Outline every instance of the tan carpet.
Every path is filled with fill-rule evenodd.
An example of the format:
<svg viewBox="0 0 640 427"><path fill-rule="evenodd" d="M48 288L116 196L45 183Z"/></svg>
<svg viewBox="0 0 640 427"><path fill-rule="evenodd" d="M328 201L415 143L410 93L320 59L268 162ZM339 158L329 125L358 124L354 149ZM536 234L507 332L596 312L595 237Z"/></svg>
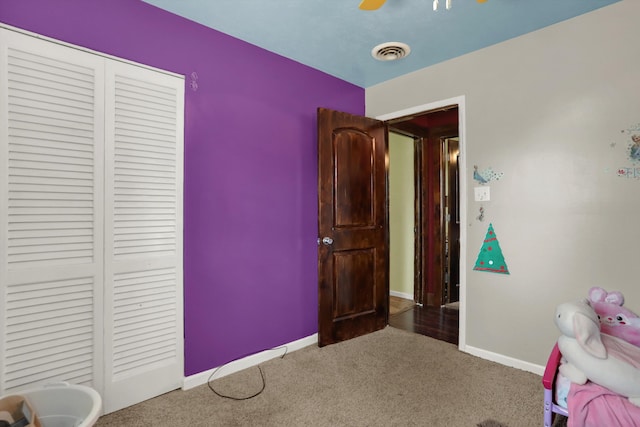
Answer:
<svg viewBox="0 0 640 427"><path fill-rule="evenodd" d="M461 352L452 344L388 327L383 330L345 342L321 348L314 346L290 353L282 359L275 359L261 365L266 379L266 389L254 399L235 401L218 397L205 385L186 391L178 390L100 418L98 427L123 426L402 426L458 427L484 425L519 427L538 426L542 425L543 392L539 376L484 360ZM213 386L219 392L239 397L251 395L261 388L260 370L256 367L213 381Z"/></svg>

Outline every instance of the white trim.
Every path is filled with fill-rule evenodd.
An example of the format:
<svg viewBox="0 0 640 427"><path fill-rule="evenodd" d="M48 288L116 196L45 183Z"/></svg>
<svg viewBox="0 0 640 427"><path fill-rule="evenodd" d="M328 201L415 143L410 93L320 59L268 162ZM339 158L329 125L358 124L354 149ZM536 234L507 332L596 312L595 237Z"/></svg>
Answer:
<svg viewBox="0 0 640 427"><path fill-rule="evenodd" d="M217 370L216 375L216 379L220 378L251 367L256 366L267 361L278 357L282 357L285 352L285 347L287 354L305 347L318 344L318 333L306 337L268 350L263 351L212 369L189 376L184 378L182 390L187 390L208 383L210 376Z"/></svg>
<svg viewBox="0 0 640 427"><path fill-rule="evenodd" d="M413 294L410 294L391 290L390 292L390 296L392 296L401 298L413 301L415 299L414 298Z"/></svg>
<svg viewBox="0 0 640 427"><path fill-rule="evenodd" d="M460 193L459 200L460 222L459 279L460 280L459 297L460 302L459 313L459 349L466 348L466 326L467 274L466 270L467 260L467 179L466 149L467 145L466 122L466 98L462 96L455 98L458 105L459 160L459 177Z"/></svg>
<svg viewBox="0 0 640 427"><path fill-rule="evenodd" d="M114 56L87 48L39 34L16 27L11 26L0 22L0 28L19 33L39 39L64 46L102 57L147 69L180 78L185 81L185 75L180 74L132 61Z"/></svg>
<svg viewBox="0 0 640 427"><path fill-rule="evenodd" d="M85 74L82 96L90 100L78 129L84 129L83 124L91 125L92 132L86 135L81 157L86 159L86 173L92 173L91 185L78 180L85 177L66 176L65 168L55 168L53 185L86 186L81 198L93 212L91 218L76 220L89 222L85 229L92 231L79 239L72 235L59 234L71 241L81 241L92 253L77 252L77 256L69 251L66 261L54 262L34 256L32 265L15 268L9 264L7 217L10 212L4 202L0 209L0 296L3 305L0 318L16 306L6 306L5 295L9 286L16 285L16 292L23 292L18 285L43 281L43 286L31 295L37 304L46 303L54 288L82 279L72 297L86 302L83 307L65 305L63 300L55 310L61 318L81 313L91 313L78 325L84 329L68 330L77 342L93 350L93 360L85 360L89 353L70 360L69 370L50 373L51 357L44 349L30 351L28 358L39 361L40 369L33 370L31 377L10 382L11 376L3 376L9 355L0 344L0 395L8 386L12 389L42 382L53 375L53 379L78 378L100 392L103 398L103 412L108 413L161 394L181 386L184 378L183 275L182 219L183 171L184 77L106 55L0 24L0 111L6 113L12 110L6 95L9 82L7 56L10 49L17 58L25 56L34 62L28 67L45 74L54 66L59 74L68 80L58 80L62 88L75 79L74 73ZM173 99L166 95L166 112L175 111L175 123L164 131L174 142L175 157L163 156L167 162L174 160L173 169L175 188L169 188L165 194L175 198L174 223L175 249L162 258L156 253L143 257L139 255L118 257L113 249L114 212L115 122L119 110L116 106L115 76L133 78L132 86L145 85L145 93L154 93L161 87L164 94L174 93ZM114 314L126 301L114 297L116 274L174 268L173 296L168 289L169 279L164 280L166 306L172 304L174 308L163 310L164 320L150 315L159 305L148 304L134 291L122 297L127 299L140 297L141 306L147 307L146 326L173 324L171 332L163 328L164 335L152 336L158 350L147 349L148 363L141 367L127 360L125 356L136 353L134 338L149 338L143 334L136 337L116 328ZM7 113L0 117L0 153L0 175L8 176L6 135L8 127ZM42 209L42 215L51 215L46 221L57 222L62 214L78 212L73 204L61 203L59 211ZM0 319L0 343L10 336L23 339L31 332L20 329L11 329ZM32 106L37 100L64 96L44 89L34 92ZM73 104L64 102L55 110L64 115L75 115ZM34 229L22 234L31 239L46 239L47 235ZM5 201L11 188L0 177L0 197ZM116 351L116 336L119 331L125 333L124 350ZM34 188L43 181L38 175L19 171L32 180ZM160 340L164 340L162 360L154 359L160 348ZM53 146L51 150L74 150L69 146ZM32 330L42 334L43 325L33 324ZM69 96L72 101L82 102L79 91L77 97ZM36 191L50 192L58 190L52 187ZM21 353L12 353L12 357L20 361ZM118 371L113 368L116 362L123 368ZM18 70L22 63L18 60L14 65ZM61 247L47 242L55 250ZM39 128L39 132L56 132ZM58 327L50 332L62 333ZM18 82L29 85L29 79ZM60 345L59 354L67 347ZM33 167L25 162L25 170ZM94 321L89 324L90 314ZM79 369L83 372L70 372Z"/></svg>
<svg viewBox="0 0 640 427"><path fill-rule="evenodd" d="M488 351L467 345L465 352L472 355L507 366L515 368L542 376L545 370L545 366L538 365L513 358L500 354Z"/></svg>
<svg viewBox="0 0 640 427"><path fill-rule="evenodd" d="M460 300L459 315L459 340L458 347L461 351L465 351L466 343L466 292L467 276L466 271L467 229L467 202L466 147L467 143L466 132L466 112L465 95L455 97L434 102L420 105L375 117L377 120L385 121L418 113L426 112L452 105L458 105L458 116L459 120L458 127L459 131L460 167L460 261L460 283L459 296Z"/></svg>
<svg viewBox="0 0 640 427"><path fill-rule="evenodd" d="M459 104L464 101L465 96L456 97L434 102L411 107L405 109L375 117L378 120L385 121L414 114L420 113L424 113L429 111L434 110L453 105Z"/></svg>

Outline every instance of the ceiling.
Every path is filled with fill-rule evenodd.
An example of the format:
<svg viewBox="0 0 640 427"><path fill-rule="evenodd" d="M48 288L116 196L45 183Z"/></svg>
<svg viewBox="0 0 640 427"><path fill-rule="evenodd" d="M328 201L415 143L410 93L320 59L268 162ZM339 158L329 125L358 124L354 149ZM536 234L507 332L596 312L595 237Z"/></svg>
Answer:
<svg viewBox="0 0 640 427"><path fill-rule="evenodd" d="M445 10L445 0L439 0L439 10L433 11L433 0L389 0L377 11L363 11L358 8L359 0L142 0L158 7L324 72L364 88L568 19L616 2L621 0L489 0L485 3L479 3L475 0L451 0L452 8ZM397 61L378 61L370 53L375 46L386 42L400 42L408 44L411 50L409 55Z"/></svg>

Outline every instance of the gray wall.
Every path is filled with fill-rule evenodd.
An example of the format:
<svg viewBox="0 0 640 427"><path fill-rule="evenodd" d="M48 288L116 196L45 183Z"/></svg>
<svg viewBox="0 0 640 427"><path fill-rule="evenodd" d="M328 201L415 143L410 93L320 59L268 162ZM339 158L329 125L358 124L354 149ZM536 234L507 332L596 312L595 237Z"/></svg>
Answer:
<svg viewBox="0 0 640 427"><path fill-rule="evenodd" d="M585 297L591 285L624 292L627 307L640 314L640 263L638 259L640 202L640 165L628 155L634 126L640 136L640 24L640 0L625 0L605 8L366 89L366 114L373 118L421 105L463 95L465 100L467 193L466 202L466 265L462 267L463 305L466 314L464 350L491 358L534 366L543 365L558 334L552 319L555 306L561 302ZM472 271L489 223L493 223L511 275ZM485 203L485 222L476 220L480 203L473 201L473 165L505 173L502 179L491 183L491 201ZM637 168L638 178L618 175L619 169Z"/></svg>

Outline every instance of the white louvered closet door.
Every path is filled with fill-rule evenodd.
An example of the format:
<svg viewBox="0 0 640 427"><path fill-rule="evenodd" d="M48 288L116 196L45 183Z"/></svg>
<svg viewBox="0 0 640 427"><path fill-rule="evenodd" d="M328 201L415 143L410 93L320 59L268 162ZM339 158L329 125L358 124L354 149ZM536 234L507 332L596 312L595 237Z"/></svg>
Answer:
<svg viewBox="0 0 640 427"><path fill-rule="evenodd" d="M0 85L0 192L0 292L0 395L51 381L63 380L101 388L102 382L103 208L102 192L103 182L103 59L0 28Z"/></svg>
<svg viewBox="0 0 640 427"><path fill-rule="evenodd" d="M184 79L78 49L0 28L0 395L54 381L67 381L91 386L101 393L106 414L180 387L183 379L182 212Z"/></svg>
<svg viewBox="0 0 640 427"><path fill-rule="evenodd" d="M104 402L107 413L119 409L134 401L140 401L180 387L183 377L182 224L183 151L182 145L184 82L170 76L116 62L109 62L106 73L107 85L106 189L105 296L107 366L105 380L108 399Z"/></svg>

